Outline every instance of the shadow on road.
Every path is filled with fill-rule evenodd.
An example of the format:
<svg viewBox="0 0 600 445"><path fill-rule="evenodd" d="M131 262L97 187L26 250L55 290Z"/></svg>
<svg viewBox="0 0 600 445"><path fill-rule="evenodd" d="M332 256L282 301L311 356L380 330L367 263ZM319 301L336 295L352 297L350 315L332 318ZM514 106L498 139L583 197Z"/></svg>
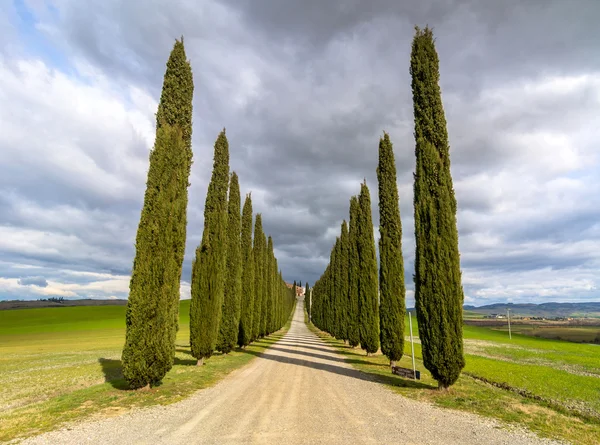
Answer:
<svg viewBox="0 0 600 445"><path fill-rule="evenodd" d="M412 380L406 380L389 374L389 376L361 371L355 369L338 366L334 364L311 361L307 359L282 356L272 354L267 351L262 353L251 351L246 351L247 353L255 355L264 359L322 370L344 376L361 380L383 383L395 386L425 389L436 389L436 387ZM319 359L334 362L340 361L339 359L318 354L309 354L298 351L281 348L290 354L309 356L318 356ZM268 350L276 349L273 347Z"/></svg>

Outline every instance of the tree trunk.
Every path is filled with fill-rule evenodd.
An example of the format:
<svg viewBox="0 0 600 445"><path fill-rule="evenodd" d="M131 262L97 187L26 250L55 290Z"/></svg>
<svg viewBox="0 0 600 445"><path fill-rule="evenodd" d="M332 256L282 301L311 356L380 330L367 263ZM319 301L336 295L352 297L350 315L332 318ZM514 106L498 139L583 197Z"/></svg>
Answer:
<svg viewBox="0 0 600 445"><path fill-rule="evenodd" d="M396 366L396 361L394 360L390 360L390 367L392 367L392 368Z"/></svg>
<svg viewBox="0 0 600 445"><path fill-rule="evenodd" d="M199 358L201 359L198 359L197 364L197 366L201 366L204 365L203 358Z"/></svg>
<svg viewBox="0 0 600 445"><path fill-rule="evenodd" d="M438 390L441 391L448 391L449 387L450 386L442 383L443 382L438 382Z"/></svg>

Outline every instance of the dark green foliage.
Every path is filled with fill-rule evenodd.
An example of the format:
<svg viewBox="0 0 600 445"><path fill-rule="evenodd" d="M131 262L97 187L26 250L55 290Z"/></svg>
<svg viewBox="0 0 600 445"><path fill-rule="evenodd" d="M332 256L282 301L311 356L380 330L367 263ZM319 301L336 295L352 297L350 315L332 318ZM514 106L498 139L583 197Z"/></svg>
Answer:
<svg viewBox="0 0 600 445"><path fill-rule="evenodd" d="M266 323L265 334L267 335L273 332L274 318L274 304L273 285L275 278L273 274L273 268L275 260L273 252L273 241L271 236L268 236L266 258L265 264L266 266L266 288L267 292L266 299Z"/></svg>
<svg viewBox="0 0 600 445"><path fill-rule="evenodd" d="M337 285L339 312L339 316L338 320L339 326L338 331L340 339L348 340L348 328L349 280L348 268L349 239L348 226L346 220L344 220L341 227L341 231L338 264L338 281Z"/></svg>
<svg viewBox="0 0 600 445"><path fill-rule="evenodd" d="M252 223L253 213L251 195L247 194L245 200L242 217L241 242L242 268L242 283L241 306L241 313L238 338L238 344L241 346L247 346L252 341L252 329L254 313L254 301L255 289L254 266L255 268L252 245Z"/></svg>
<svg viewBox="0 0 600 445"><path fill-rule="evenodd" d="M311 299L310 293L310 289L309 284L310 283L306 282L305 292L305 296L304 300L305 302L305 306L307 313L310 317L311 312L310 297Z"/></svg>
<svg viewBox="0 0 600 445"><path fill-rule="evenodd" d="M175 352L175 338L178 326L179 289L186 238L188 181L192 160L192 153L190 144L193 85L191 67L186 59L183 42L177 41L171 53L165 74L159 112L167 107L174 108L169 120L159 119L154 147L151 153L145 196L136 238L136 251L130 284L130 291L126 311L126 339L122 355L123 375L132 389L160 382L173 365Z"/></svg>
<svg viewBox="0 0 600 445"><path fill-rule="evenodd" d="M263 261L265 247L263 249L264 235L262 227L262 218L261 213L257 214L255 219L253 252L254 262L254 284L255 294L252 337L252 342L259 337L261 329L262 307L264 276L264 259Z"/></svg>
<svg viewBox="0 0 600 445"><path fill-rule="evenodd" d="M176 41L167 63L167 67L159 104L156 116L157 130L164 125L177 127L181 130L185 149L191 150L192 120L193 78L190 65L187 60L182 37L181 41Z"/></svg>
<svg viewBox="0 0 600 445"><path fill-rule="evenodd" d="M340 314L343 308L340 305L340 294L339 290L340 274L339 266L341 254L340 249L340 237L336 237L336 241L333 248L331 258L332 277L331 284L332 313L331 328L331 332L334 337L341 339L340 330Z"/></svg>
<svg viewBox="0 0 600 445"><path fill-rule="evenodd" d="M350 201L350 217L348 241L348 274L347 335L350 346L354 347L360 345L360 340L359 327L360 323L359 314L359 278L360 272L358 252L358 225L359 205L357 196L353 196Z"/></svg>
<svg viewBox="0 0 600 445"><path fill-rule="evenodd" d="M462 330L462 307L464 298L461 280L456 213L456 205L450 169L449 144L439 82L439 63L431 29L417 30L412 45L410 73L412 77L416 148L416 168L414 187L415 228L416 246L415 269L415 302L424 364L442 388L447 388L457 380L464 365Z"/></svg>
<svg viewBox="0 0 600 445"><path fill-rule="evenodd" d="M191 298L190 311L190 343L192 355L199 360L210 357L214 351L216 344L222 310L226 272L226 256L227 246L226 237L227 215L227 196L229 177L229 147L224 129L219 135L215 143L213 171L206 198L204 213L204 229L201 242L197 249L192 268Z"/></svg>
<svg viewBox="0 0 600 445"><path fill-rule="evenodd" d="M237 173L233 172L230 179L228 206L227 241L227 251L226 278L221 320L219 328L219 333L217 343L217 350L226 353L230 352L236 345L238 336L241 307L241 298L242 284L241 277L242 273L241 264L240 242L241 236L241 217L240 213L241 207L240 191Z"/></svg>
<svg viewBox="0 0 600 445"><path fill-rule="evenodd" d="M365 181L361 186L361 191L359 197L358 240L359 278L359 312L360 322L359 327L361 348L368 353L376 353L379 348L379 325L378 302L378 284L376 250L372 223L370 193Z"/></svg>
<svg viewBox="0 0 600 445"><path fill-rule="evenodd" d="M384 133L384 137L379 140L379 161L377 173L379 187L380 237L379 242L380 264L379 274L380 300L379 314L380 318L380 337L382 353L394 362L400 360L403 354L404 342L405 295L404 270L402 252L402 233L396 172L396 168L392 144L387 133Z"/></svg>
<svg viewBox="0 0 600 445"><path fill-rule="evenodd" d="M262 250L262 275L261 297L262 301L261 306L261 322L259 330L259 336L263 337L267 335L268 302L268 272L269 262L267 246L267 238L265 234L263 234L263 241L261 246Z"/></svg>

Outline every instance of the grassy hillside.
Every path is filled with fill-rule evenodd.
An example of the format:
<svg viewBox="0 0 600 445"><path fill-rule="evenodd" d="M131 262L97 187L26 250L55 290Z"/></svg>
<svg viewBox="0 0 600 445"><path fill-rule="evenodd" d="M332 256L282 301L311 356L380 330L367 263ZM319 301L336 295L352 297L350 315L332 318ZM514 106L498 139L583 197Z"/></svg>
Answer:
<svg viewBox="0 0 600 445"><path fill-rule="evenodd" d="M171 403L215 382L233 370L247 363L255 356L281 337L283 330L257 342L243 351L238 350L228 355L214 355L203 368L195 366L196 360L189 354L189 299L180 304L180 330L177 337L176 363L160 386L147 391L127 391L121 372L120 355L124 343L125 325L125 306L84 307L67 307L0 311L0 442L53 429L63 422L93 415L97 417L114 415L136 406Z"/></svg>
<svg viewBox="0 0 600 445"><path fill-rule="evenodd" d="M475 306L464 305L464 310L469 312L483 315L500 314L506 314L507 309L511 309L511 315L529 317L581 317L600 318L600 302L564 303L559 303L549 302L551 303L533 304L525 304L503 303L494 304L476 307Z"/></svg>

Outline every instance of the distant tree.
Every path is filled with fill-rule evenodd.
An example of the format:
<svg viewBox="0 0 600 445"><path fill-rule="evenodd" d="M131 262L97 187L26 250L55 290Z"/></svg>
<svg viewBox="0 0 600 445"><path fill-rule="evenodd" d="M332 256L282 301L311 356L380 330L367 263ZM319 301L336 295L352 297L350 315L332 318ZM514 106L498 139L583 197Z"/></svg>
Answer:
<svg viewBox="0 0 600 445"><path fill-rule="evenodd" d="M397 182L396 168L392 144L387 133L379 141L379 162L377 173L379 187L380 237L379 242L380 264L379 274L380 300L379 314L380 318L380 337L382 353L389 358L392 366L402 357L404 348L405 289L402 250L402 233Z"/></svg>
<svg viewBox="0 0 600 445"><path fill-rule="evenodd" d="M252 337L252 330L254 311L254 301L255 289L254 266L255 268L252 245L252 227L253 213L251 195L247 194L245 200L242 216L241 243L242 267L242 283L241 306L241 314L238 338L238 345L244 347L251 343Z"/></svg>
<svg viewBox="0 0 600 445"><path fill-rule="evenodd" d="M377 352L379 348L379 329L377 264L376 251L371 213L370 193L365 181L361 186L361 191L359 197L358 240L359 276L359 304L360 326L360 345L368 354Z"/></svg>
<svg viewBox="0 0 600 445"><path fill-rule="evenodd" d="M230 352L236 345L239 331L239 326L241 310L241 299L242 283L241 278L242 272L241 253L240 255L241 244L241 224L240 207L241 203L239 182L237 174L233 172L230 180L228 206L227 241L227 257L226 278L221 320L219 328L219 333L217 343L217 350L226 353Z"/></svg>
<svg viewBox="0 0 600 445"><path fill-rule="evenodd" d="M359 289L360 267L358 251L358 223L360 210L357 196L353 196L350 201L350 208L349 210L350 216L348 242L348 288L347 321L347 334L350 346L355 347L360 344L360 335L359 328L360 324L359 309Z"/></svg>
<svg viewBox="0 0 600 445"><path fill-rule="evenodd" d="M262 227L262 214L257 214L255 219L253 252L254 262L254 280L255 294L253 325L253 330L252 341L258 338L261 330L262 306L263 297L264 269L264 262L263 260L265 247L263 247L264 239L264 235Z"/></svg>
<svg viewBox="0 0 600 445"><path fill-rule="evenodd" d="M215 143L213 170L207 193L204 211L204 229L201 242L197 249L192 268L191 298L190 311L190 343L192 356L198 359L198 365L203 364L203 359L211 356L215 350L221 318L226 274L226 256L227 246L226 237L227 215L227 195L229 179L229 147L224 129L219 135Z"/></svg>
<svg viewBox="0 0 600 445"><path fill-rule="evenodd" d="M188 182L192 160L191 148L193 80L191 68L186 57L183 40L175 42L168 61L157 116L156 139L151 153L145 196L136 238L136 251L130 284L130 290L126 311L126 338L122 356L123 375L131 388L139 388L160 382L173 365L175 352L175 338L178 328L179 289L186 238Z"/></svg>
<svg viewBox="0 0 600 445"><path fill-rule="evenodd" d="M456 215L457 205L454 193L450 168L449 144L439 82L439 63L432 32L428 27L422 30L417 27L412 46L410 71L412 78L416 148L416 172L414 176L414 199L416 251L415 260L415 303L424 365L438 382L440 388L444 389L456 382L465 363L463 354L462 319L463 291L461 281Z"/></svg>

